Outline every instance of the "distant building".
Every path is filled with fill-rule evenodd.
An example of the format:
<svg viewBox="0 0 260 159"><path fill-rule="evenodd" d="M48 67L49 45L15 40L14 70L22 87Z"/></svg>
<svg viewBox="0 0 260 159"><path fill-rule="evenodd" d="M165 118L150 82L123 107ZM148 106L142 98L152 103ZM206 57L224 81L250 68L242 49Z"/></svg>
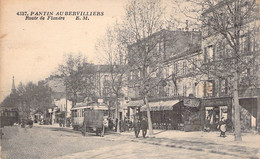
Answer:
<svg viewBox="0 0 260 159"><path fill-rule="evenodd" d="M47 113L45 116L52 120L52 123L57 122L61 118L65 118L65 116L68 118L72 115L71 114L72 102L67 98L66 97L66 93L65 86L63 80L61 76L50 76L50 77L45 79L45 84L49 86L52 90L52 96L53 104L49 106L49 108ZM68 115L65 115L66 113Z"/></svg>
<svg viewBox="0 0 260 159"><path fill-rule="evenodd" d="M85 64L83 70L83 79L85 80L85 84L84 87L86 88L84 93L86 94L84 102L89 102L91 101L98 102L98 100L101 100L114 110L116 106L116 97L112 89L112 77L111 66L109 65L99 65ZM125 117L124 116L122 104L127 93L127 89L126 86L122 86L122 89L120 89L120 97L119 101L121 118ZM114 116L113 112L111 115Z"/></svg>

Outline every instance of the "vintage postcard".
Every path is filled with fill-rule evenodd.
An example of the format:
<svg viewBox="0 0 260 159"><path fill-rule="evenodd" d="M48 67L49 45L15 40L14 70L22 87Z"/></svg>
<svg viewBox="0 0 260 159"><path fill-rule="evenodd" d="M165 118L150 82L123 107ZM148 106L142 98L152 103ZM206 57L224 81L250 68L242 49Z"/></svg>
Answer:
<svg viewBox="0 0 260 159"><path fill-rule="evenodd" d="M7 159L91 158L140 159L163 158L167 159L192 158L260 158L260 77L259 66L260 62L259 39L260 26L259 19L259 0L97 0L0 0L0 117L1 133L0 158Z"/></svg>

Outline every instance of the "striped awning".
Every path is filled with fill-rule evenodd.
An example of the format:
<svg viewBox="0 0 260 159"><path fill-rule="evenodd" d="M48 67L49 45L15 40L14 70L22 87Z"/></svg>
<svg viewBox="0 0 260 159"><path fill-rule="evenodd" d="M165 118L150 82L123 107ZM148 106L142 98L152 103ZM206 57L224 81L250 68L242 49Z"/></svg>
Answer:
<svg viewBox="0 0 260 159"><path fill-rule="evenodd" d="M179 100L170 100L166 101L161 101L153 102L149 102L149 106L151 111L156 111L169 110L173 110L173 106L179 102ZM145 105L141 107L141 111L145 111L147 110L146 105Z"/></svg>
<svg viewBox="0 0 260 159"><path fill-rule="evenodd" d="M199 107L200 103L200 100L197 98L186 98L183 100L183 104L186 106L191 107Z"/></svg>

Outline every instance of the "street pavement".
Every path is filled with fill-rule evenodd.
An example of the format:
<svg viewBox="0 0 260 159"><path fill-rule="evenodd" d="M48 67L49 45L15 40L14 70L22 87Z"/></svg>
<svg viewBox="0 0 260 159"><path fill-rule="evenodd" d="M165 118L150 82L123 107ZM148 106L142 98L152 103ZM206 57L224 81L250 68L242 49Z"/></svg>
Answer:
<svg viewBox="0 0 260 159"><path fill-rule="evenodd" d="M27 158L81 158L134 158L143 158L141 159L150 158L210 158L259 158L260 146L260 139L259 135L251 133L243 134L243 142L234 142L233 134L228 133L226 138L219 137L219 132L204 132L200 131L196 132L187 132L171 130L154 130L154 137L142 138L141 136L135 139L134 132L123 132L119 133L111 132L106 133L104 137L97 137L94 133L90 133L86 136L82 136L80 131L74 131L72 128L60 127L56 124L52 125L36 125L31 129L23 129L17 126L4 128L5 135L3 136L1 158Z"/></svg>
<svg viewBox="0 0 260 159"><path fill-rule="evenodd" d="M199 151L211 154L219 154L226 157L247 158L259 158L259 154L260 150L259 145L260 144L259 135L254 135L252 136L247 134L244 137L246 141L240 142L234 142L233 136L230 134L227 138L218 137L219 134L216 132L204 133L206 132L189 132L169 131L155 132L155 138L141 138L143 137L136 138L130 133L122 133L116 137L117 136L107 136L108 139L113 140L122 140L134 142L154 145L158 145L177 149L188 150ZM248 142L253 140L251 139L254 138L254 142Z"/></svg>
<svg viewBox="0 0 260 159"><path fill-rule="evenodd" d="M58 157L58 158L55 159L88 159L92 158L97 159L209 159L207 158L215 159L224 158L233 159L237 159L237 157L231 156L224 156L220 154L209 154L206 152L201 151L197 151L178 149L174 148L161 146L142 143L138 143L128 142L126 141L121 144L108 147L99 148L99 149L81 152L76 153Z"/></svg>
<svg viewBox="0 0 260 159"><path fill-rule="evenodd" d="M137 145L143 144L148 145L146 144L152 145L156 147L164 147L171 148L172 151L178 149L179 151L182 150L182 152L190 152L191 154L195 154L199 152L205 153L211 157L217 155L221 155L221 158L260 158L260 136L255 133L246 133L242 134L243 142L234 142L234 133L227 133L227 137L223 138L224 137L219 137L220 132L204 132L200 131L192 132L187 132L172 130L154 130L154 135L152 138L146 137L148 138L143 138L140 136L139 138L135 138L133 131L127 132L122 132L119 134L116 133L105 135L104 139L111 141L120 141L136 143ZM81 152L78 156L83 156L87 153ZM117 148L109 149L110 152ZM73 154L72 154L67 158L72 158ZM197 155L193 155L188 157L193 157ZM96 153L91 152L92 155ZM126 151L125 154L129 154ZM128 147L127 145L123 147ZM129 149L131 150L131 145ZM153 152L152 150L148 152ZM201 159L201 157L196 156Z"/></svg>
<svg viewBox="0 0 260 159"><path fill-rule="evenodd" d="M45 126L34 125L33 128L21 128L20 126L4 127L3 132L4 134L1 141L1 150L0 154L1 158L6 159L48 159L57 157L78 152L81 152L110 146L111 144L115 145L120 143L120 141L108 141L101 138L102 137L95 136L95 134L90 134L86 137L82 136L80 132L71 130L71 129L49 126L43 125Z"/></svg>

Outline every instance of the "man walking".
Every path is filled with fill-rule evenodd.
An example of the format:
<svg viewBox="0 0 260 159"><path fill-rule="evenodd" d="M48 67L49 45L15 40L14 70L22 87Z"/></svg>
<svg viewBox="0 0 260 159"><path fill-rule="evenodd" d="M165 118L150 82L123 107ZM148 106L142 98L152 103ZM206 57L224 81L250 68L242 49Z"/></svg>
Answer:
<svg viewBox="0 0 260 159"><path fill-rule="evenodd" d="M134 121L134 130L136 138L138 138L138 137L140 130L140 120L137 118L135 118Z"/></svg>
<svg viewBox="0 0 260 159"><path fill-rule="evenodd" d="M147 133L148 125L148 123L145 117L144 116L141 122L141 126L143 138L145 138L145 137Z"/></svg>

